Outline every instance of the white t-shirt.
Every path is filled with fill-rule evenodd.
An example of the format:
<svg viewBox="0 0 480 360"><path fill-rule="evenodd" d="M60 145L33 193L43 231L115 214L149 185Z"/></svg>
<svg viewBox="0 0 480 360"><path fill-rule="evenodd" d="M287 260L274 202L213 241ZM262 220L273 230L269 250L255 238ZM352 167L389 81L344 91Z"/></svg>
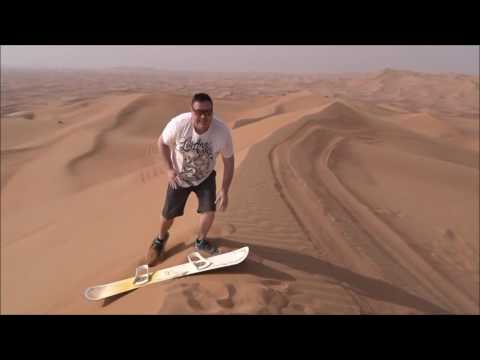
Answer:
<svg viewBox="0 0 480 360"><path fill-rule="evenodd" d="M215 168L216 159L219 153L222 153L223 157L230 158L234 153L232 138L230 129L220 120L214 116L209 128L205 133L201 134L196 133L191 118L192 114L188 112L179 115L170 120L164 129L158 141L162 141L166 145L170 146L172 165L179 175L178 180L179 186L186 187L195 186L199 184L208 177Z"/></svg>

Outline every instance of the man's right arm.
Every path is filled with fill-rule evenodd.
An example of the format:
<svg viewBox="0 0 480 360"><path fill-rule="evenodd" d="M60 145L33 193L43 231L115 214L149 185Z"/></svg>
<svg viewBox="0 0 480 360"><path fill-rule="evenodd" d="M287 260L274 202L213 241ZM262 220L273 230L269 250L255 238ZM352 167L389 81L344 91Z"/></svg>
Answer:
<svg viewBox="0 0 480 360"><path fill-rule="evenodd" d="M158 145L159 145L160 157L162 164L163 167L165 171L172 170L173 168L172 162L171 159L171 154L169 146L163 143L163 142L160 138Z"/></svg>
<svg viewBox="0 0 480 360"><path fill-rule="evenodd" d="M169 146L163 143L161 136L158 142L161 162L164 169L166 173L168 182L172 188L177 189L176 177L177 179L177 173L173 167L171 159L171 151Z"/></svg>

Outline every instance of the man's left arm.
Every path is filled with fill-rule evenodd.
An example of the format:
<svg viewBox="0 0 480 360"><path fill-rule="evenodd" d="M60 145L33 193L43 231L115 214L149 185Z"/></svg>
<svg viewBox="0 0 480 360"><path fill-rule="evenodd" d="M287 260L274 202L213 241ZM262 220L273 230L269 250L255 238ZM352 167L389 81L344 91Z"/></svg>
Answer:
<svg viewBox="0 0 480 360"><path fill-rule="evenodd" d="M217 197L216 203L218 204L220 211L226 211L228 204L228 194L231 183L233 178L235 165L234 162L234 154L228 158L222 157L224 165L223 179L222 183L222 187L220 192Z"/></svg>

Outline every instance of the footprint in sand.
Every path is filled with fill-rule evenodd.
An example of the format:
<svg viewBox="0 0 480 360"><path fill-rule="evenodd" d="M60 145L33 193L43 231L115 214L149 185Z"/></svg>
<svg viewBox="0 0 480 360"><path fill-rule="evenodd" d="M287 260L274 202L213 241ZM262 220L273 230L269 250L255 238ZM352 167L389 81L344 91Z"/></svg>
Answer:
<svg viewBox="0 0 480 360"><path fill-rule="evenodd" d="M201 292L199 284L192 284L192 286L183 290L183 293L187 300L188 305L194 310L197 311L205 310L205 308L199 300L200 290Z"/></svg>
<svg viewBox="0 0 480 360"><path fill-rule="evenodd" d="M222 230L221 234L224 236L226 235L230 235L234 233L235 233L236 229L234 225L230 224L226 224L222 226Z"/></svg>
<svg viewBox="0 0 480 360"><path fill-rule="evenodd" d="M384 215L390 216L398 218L403 218L407 215L401 211L397 211L385 208L380 208L378 207L373 209L375 213L379 214Z"/></svg>
<svg viewBox="0 0 480 360"><path fill-rule="evenodd" d="M261 281L261 284L266 286L269 287L278 287L280 290L285 291L289 289L289 285L287 283L277 280L268 279L266 280Z"/></svg>
<svg viewBox="0 0 480 360"><path fill-rule="evenodd" d="M291 304L291 308L295 311L301 313L305 313L305 306L301 304Z"/></svg>
<svg viewBox="0 0 480 360"><path fill-rule="evenodd" d="M201 312L214 313L224 310L230 310L234 308L235 304L235 297L237 293L236 287L232 284L226 284L210 285L207 287L202 286L198 283L191 284L185 283L171 288L167 291L168 295L162 311L171 310L178 312L189 312L197 313Z"/></svg>
<svg viewBox="0 0 480 360"><path fill-rule="evenodd" d="M305 308L303 305L295 304L291 302L292 296L298 295L303 292L299 291L286 282L275 280L268 279L261 281L261 284L267 286L271 291L275 292L275 296L279 299L273 301L277 303L279 302L283 304L281 310L279 311L288 312L293 309L295 313L296 312L304 312ZM270 295L264 292L264 296L270 297L268 296ZM282 297L282 301L278 300ZM271 304L271 298L269 302Z"/></svg>
<svg viewBox="0 0 480 360"><path fill-rule="evenodd" d="M224 298L216 300L217 304L221 306L223 308L230 309L234 307L234 303L233 299L236 293L236 288L231 284L226 284L226 288L228 292L228 294L226 298Z"/></svg>
<svg viewBox="0 0 480 360"><path fill-rule="evenodd" d="M135 181L139 181L143 184L145 184L156 178L161 175L161 171L159 166L155 166L141 170L139 175L136 175L139 177L134 180Z"/></svg>
<svg viewBox="0 0 480 360"><path fill-rule="evenodd" d="M281 291L276 290L271 288L266 288L262 290L262 296L264 305L258 312L258 314L281 314L283 309L289 305L290 301L288 297Z"/></svg>
<svg viewBox="0 0 480 360"><path fill-rule="evenodd" d="M236 227L231 224L227 223L220 225L214 224L209 232L211 237L221 237L230 235L236 232Z"/></svg>
<svg viewBox="0 0 480 360"><path fill-rule="evenodd" d="M474 265L472 259L470 248L463 237L450 228L437 228L436 231L440 236L434 244L433 248L431 251L431 256L458 269L456 270L469 272L474 271Z"/></svg>
<svg viewBox="0 0 480 360"><path fill-rule="evenodd" d="M148 157L154 157L158 154L158 150L156 142L149 144L146 149L145 154Z"/></svg>

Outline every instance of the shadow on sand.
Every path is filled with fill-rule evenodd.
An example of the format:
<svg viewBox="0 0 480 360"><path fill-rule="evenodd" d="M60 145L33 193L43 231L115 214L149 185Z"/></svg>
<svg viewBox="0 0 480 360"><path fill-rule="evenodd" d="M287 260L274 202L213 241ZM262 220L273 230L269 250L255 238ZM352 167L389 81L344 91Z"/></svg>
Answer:
<svg viewBox="0 0 480 360"><path fill-rule="evenodd" d="M371 278L314 257L286 250L260 245L241 243L223 238L219 237L212 239L216 244L230 248L238 248L244 246L250 246L251 255L286 265L294 269L313 274L321 275L333 278L337 282L345 284L352 291L359 295L377 300L408 307L416 309L426 314L447 314L451 312L431 302L390 284L382 280ZM233 273L249 273L261 277L282 280L294 280L294 278L290 275L251 260L229 269L221 269L217 271L227 271Z"/></svg>

